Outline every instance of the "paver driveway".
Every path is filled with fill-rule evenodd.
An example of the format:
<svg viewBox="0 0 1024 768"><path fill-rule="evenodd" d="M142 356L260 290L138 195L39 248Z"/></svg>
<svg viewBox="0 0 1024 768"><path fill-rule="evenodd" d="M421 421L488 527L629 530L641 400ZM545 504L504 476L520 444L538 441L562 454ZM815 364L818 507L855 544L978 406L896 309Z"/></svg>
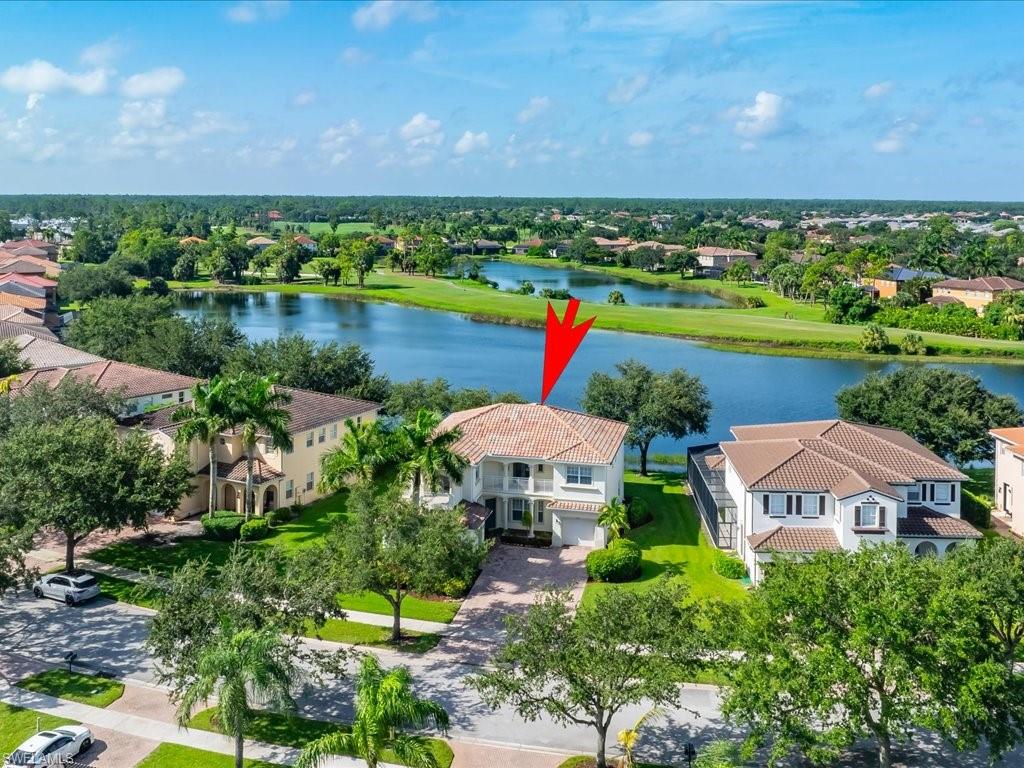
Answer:
<svg viewBox="0 0 1024 768"><path fill-rule="evenodd" d="M576 602L580 599L586 582L585 559L589 550L581 547L543 548L524 547L498 544L489 554L481 573L452 623L451 628L431 655L438 654L463 663L484 664L503 641L505 633L504 616L524 613L543 589L550 586L570 589Z"/></svg>

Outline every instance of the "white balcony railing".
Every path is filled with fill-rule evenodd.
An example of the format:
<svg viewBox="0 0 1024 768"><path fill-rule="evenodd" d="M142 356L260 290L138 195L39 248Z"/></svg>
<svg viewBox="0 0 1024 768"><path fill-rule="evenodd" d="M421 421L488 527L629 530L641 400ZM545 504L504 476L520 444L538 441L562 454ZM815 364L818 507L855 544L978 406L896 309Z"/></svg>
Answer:
<svg viewBox="0 0 1024 768"><path fill-rule="evenodd" d="M485 491L504 491L504 477L500 475L485 475L483 479L483 487Z"/></svg>
<svg viewBox="0 0 1024 768"><path fill-rule="evenodd" d="M536 493L552 493L554 485L552 479L546 479L534 478L533 483L533 491Z"/></svg>
<svg viewBox="0 0 1024 768"><path fill-rule="evenodd" d="M516 477L507 478L507 490L514 491L526 492L530 490L530 478Z"/></svg>
<svg viewBox="0 0 1024 768"><path fill-rule="evenodd" d="M547 494L553 492L553 480L549 479L513 477L508 477L501 475L483 475L483 491L502 491L528 493Z"/></svg>

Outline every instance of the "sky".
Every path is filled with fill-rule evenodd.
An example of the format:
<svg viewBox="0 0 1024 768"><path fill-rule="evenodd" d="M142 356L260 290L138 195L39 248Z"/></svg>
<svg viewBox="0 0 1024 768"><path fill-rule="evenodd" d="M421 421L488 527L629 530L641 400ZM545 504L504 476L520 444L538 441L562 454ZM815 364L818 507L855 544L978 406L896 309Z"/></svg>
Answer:
<svg viewBox="0 0 1024 768"><path fill-rule="evenodd" d="M616 2L263 2L190 3L2 3L4 43L0 54L0 192L180 194L376 194L533 196L890 198L962 200L1023 200L1024 167L1024 5L1010 3Z"/></svg>

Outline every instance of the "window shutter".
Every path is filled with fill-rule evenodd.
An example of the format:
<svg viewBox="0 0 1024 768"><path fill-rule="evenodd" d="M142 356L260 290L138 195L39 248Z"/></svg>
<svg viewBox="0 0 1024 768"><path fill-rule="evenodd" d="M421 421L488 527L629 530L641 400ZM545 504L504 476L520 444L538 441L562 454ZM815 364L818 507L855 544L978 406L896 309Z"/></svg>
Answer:
<svg viewBox="0 0 1024 768"><path fill-rule="evenodd" d="M858 504L854 509L855 516L854 523L854 527L860 527L861 523L861 508Z"/></svg>
<svg viewBox="0 0 1024 768"><path fill-rule="evenodd" d="M956 500L956 484L950 484L950 500L954 503Z"/></svg>
<svg viewBox="0 0 1024 768"><path fill-rule="evenodd" d="M786 515L789 516L793 514L793 497L787 494L786 499Z"/></svg>
<svg viewBox="0 0 1024 768"><path fill-rule="evenodd" d="M886 506L879 506L879 514L878 525L881 529L886 527Z"/></svg>
<svg viewBox="0 0 1024 768"><path fill-rule="evenodd" d="M798 517L803 515L802 500L803 498L801 494L796 497L796 509L795 513Z"/></svg>
<svg viewBox="0 0 1024 768"><path fill-rule="evenodd" d="M763 494L763 513L767 515L770 513L769 496L768 494Z"/></svg>
<svg viewBox="0 0 1024 768"><path fill-rule="evenodd" d="M825 497L826 496L822 495L818 497L819 504L818 502L818 516L824 516L825 512Z"/></svg>

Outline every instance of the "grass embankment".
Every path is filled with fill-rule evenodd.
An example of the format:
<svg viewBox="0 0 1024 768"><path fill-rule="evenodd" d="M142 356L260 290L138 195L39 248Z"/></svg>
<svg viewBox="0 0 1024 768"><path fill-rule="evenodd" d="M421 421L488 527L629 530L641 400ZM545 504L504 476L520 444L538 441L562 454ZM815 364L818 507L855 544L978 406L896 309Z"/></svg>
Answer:
<svg viewBox="0 0 1024 768"><path fill-rule="evenodd" d="M327 734L336 732L347 726L341 724L315 720L301 717L297 715L268 712L257 712L253 716L247 726L244 734L246 738L270 744L301 748L310 742ZM189 723L188 727L221 733L216 721L217 709L211 708L197 713ZM453 759L453 753L447 743L440 739L429 739L430 747L440 768L449 768ZM385 752L382 756L382 761L402 765L403 763L392 752Z"/></svg>
<svg viewBox="0 0 1024 768"><path fill-rule="evenodd" d="M13 706L0 702L0 756L8 755L39 730L74 724L74 721L64 719Z"/></svg>
<svg viewBox="0 0 1024 768"><path fill-rule="evenodd" d="M190 768L234 768L234 756L216 753L179 745L166 743L159 746L139 763L135 768L181 768L186 765ZM246 759L244 763L245 768L278 768L278 764Z"/></svg>
<svg viewBox="0 0 1024 768"><path fill-rule="evenodd" d="M33 675L18 682L17 686L26 690L97 707L104 708L121 698L124 692L124 684L101 677L71 672L61 669L52 669L45 672Z"/></svg>
<svg viewBox="0 0 1024 768"><path fill-rule="evenodd" d="M169 544L157 545L141 540L131 540L118 542L91 554L92 559L142 573L151 571L161 576L170 576L174 570L193 560L208 559L213 566L221 566L227 559L233 543L212 540L202 537L179 537ZM274 528L267 539L241 544L250 548L277 547L293 551L323 540L337 520L346 516L347 494L339 493L308 505L299 518ZM409 596L402 601L402 617L447 623L453 619L459 607L459 601ZM341 594L338 600L342 609L388 615L392 613L390 604L382 597L372 594ZM148 605L136 599L139 595L124 580L101 577L101 584L109 597L141 605ZM143 595L141 599L150 601L148 607L152 607L152 596ZM338 627L335 636L342 636L342 627Z"/></svg>
<svg viewBox="0 0 1024 768"><path fill-rule="evenodd" d="M772 347L797 355L866 358L882 361L891 359L918 360L922 358L893 355L866 355L858 350L862 327L824 323L822 308L777 297L757 286L728 286L728 292L763 294L767 307L756 309L722 308L677 308L622 306L584 302L578 316L597 315L597 329L675 336L760 352ZM533 327L544 327L547 301L537 297L501 292L473 281L423 277L380 271L367 276L365 290L352 286L327 286L307 278L290 284L266 283L258 285L220 286L209 280L170 283L174 288L250 292L310 293L362 300L389 302L470 315L481 320ZM925 342L936 354L926 359L988 359L1024 362L1024 343L999 340L977 339L922 332ZM907 331L887 329L890 341L896 345ZM721 281L692 281L694 289L704 290ZM553 301L560 313L567 302Z"/></svg>
<svg viewBox="0 0 1024 768"><path fill-rule="evenodd" d="M625 491L627 496L643 499L655 518L651 522L625 534L641 546L642 554L641 574L638 579L624 584L588 583L583 594L584 602L593 600L601 591L613 588L644 589L654 584L660 577L667 575L686 584L695 599L717 597L729 600L745 599L747 592L739 581L728 579L718 574L713 567L719 550L708 542L701 528L698 514L685 486L685 478L679 473L652 473L646 478L631 472L626 474Z"/></svg>

